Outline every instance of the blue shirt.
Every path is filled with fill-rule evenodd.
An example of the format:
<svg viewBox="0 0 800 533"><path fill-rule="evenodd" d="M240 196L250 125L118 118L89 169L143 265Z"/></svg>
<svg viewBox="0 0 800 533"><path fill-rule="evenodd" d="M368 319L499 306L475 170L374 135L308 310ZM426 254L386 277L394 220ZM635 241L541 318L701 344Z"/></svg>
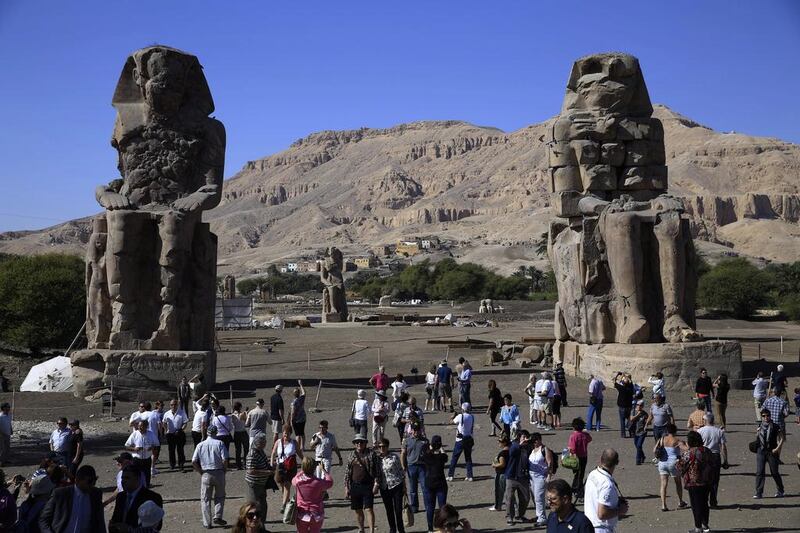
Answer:
<svg viewBox="0 0 800 533"><path fill-rule="evenodd" d="M593 533L595 530L590 520L581 511L574 510L563 522L559 520L557 513L553 512L549 515L547 522L547 533Z"/></svg>
<svg viewBox="0 0 800 533"><path fill-rule="evenodd" d="M515 403L510 406L503 406L500 413L501 421L505 424L511 425L514 422L520 420L519 408Z"/></svg>
<svg viewBox="0 0 800 533"><path fill-rule="evenodd" d="M528 456L526 451L522 448L518 442L514 442L511 446L509 450L508 462L505 471L505 475L506 479L514 480L527 481L529 476L528 471Z"/></svg>
<svg viewBox="0 0 800 533"><path fill-rule="evenodd" d="M453 371L450 367L445 365L446 366L440 366L437 371L438 378L440 383L445 384L450 384L451 376L452 378Z"/></svg>
<svg viewBox="0 0 800 533"><path fill-rule="evenodd" d="M69 439L71 432L68 428L60 429L60 428L53 431L51 435L50 442L53 448L53 451L60 452L65 452L69 450Z"/></svg>
<svg viewBox="0 0 800 533"><path fill-rule="evenodd" d="M84 493L77 486L73 486L73 493L72 509L65 533L93 533L91 530L91 508L89 495Z"/></svg>

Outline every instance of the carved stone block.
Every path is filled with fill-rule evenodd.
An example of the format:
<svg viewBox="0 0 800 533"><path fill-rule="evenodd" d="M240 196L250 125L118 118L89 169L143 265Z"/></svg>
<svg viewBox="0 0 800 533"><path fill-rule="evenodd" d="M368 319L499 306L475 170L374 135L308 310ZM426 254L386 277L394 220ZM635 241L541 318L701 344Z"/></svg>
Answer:
<svg viewBox="0 0 800 533"><path fill-rule="evenodd" d="M637 119L625 118L619 121L617 129L617 140L632 140L645 139L649 138L650 132L650 119Z"/></svg>
<svg viewBox="0 0 800 533"><path fill-rule="evenodd" d="M572 122L566 118L560 118L555 121L552 130L552 140L561 142L570 140L570 131L572 126Z"/></svg>
<svg viewBox="0 0 800 533"><path fill-rule="evenodd" d="M667 189L667 170L665 166L653 165L655 166L645 166L627 167L623 168L620 180L622 183L620 188L626 190L655 190L662 191Z"/></svg>
<svg viewBox="0 0 800 533"><path fill-rule="evenodd" d="M552 169L551 170L551 175L552 181L551 192L572 191L582 191L583 187L581 179L581 170L576 166L568 166Z"/></svg>
<svg viewBox="0 0 800 533"><path fill-rule="evenodd" d="M625 145L622 143L605 143L601 145L600 162L615 167L623 166L626 155Z"/></svg>
<svg viewBox="0 0 800 533"><path fill-rule="evenodd" d="M568 142L558 141L553 141L548 148L549 154L549 166L553 168L577 165L577 162L574 151Z"/></svg>
<svg viewBox="0 0 800 533"><path fill-rule="evenodd" d="M570 145L573 149L575 153L575 157L579 165L589 165L597 163L600 155L600 152L598 144L589 140L575 140L570 143Z"/></svg>
<svg viewBox="0 0 800 533"><path fill-rule="evenodd" d="M578 205L578 203L582 196L578 191L562 191L551 194L551 201L554 213L560 217L576 217L580 216L580 211Z"/></svg>
<svg viewBox="0 0 800 533"><path fill-rule="evenodd" d="M617 182L616 169L608 165L596 164L598 165L584 165L580 166L581 178L583 189L587 191L611 191L617 189Z"/></svg>

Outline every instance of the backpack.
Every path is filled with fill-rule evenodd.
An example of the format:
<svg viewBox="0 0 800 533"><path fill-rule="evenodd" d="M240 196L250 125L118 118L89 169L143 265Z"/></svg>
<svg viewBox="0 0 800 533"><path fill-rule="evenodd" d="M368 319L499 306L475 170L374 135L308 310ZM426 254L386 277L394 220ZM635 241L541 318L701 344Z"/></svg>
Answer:
<svg viewBox="0 0 800 533"><path fill-rule="evenodd" d="M548 450L550 451L552 456L552 462L550 468L550 474L555 475L557 471L559 466L559 462L557 458L555 453L550 450L546 446L542 445L543 452L546 460Z"/></svg>
<svg viewBox="0 0 800 533"><path fill-rule="evenodd" d="M706 447L690 449L686 454L687 460L682 457L678 462L685 486L689 487L710 484L713 478L713 472L714 472L711 453Z"/></svg>

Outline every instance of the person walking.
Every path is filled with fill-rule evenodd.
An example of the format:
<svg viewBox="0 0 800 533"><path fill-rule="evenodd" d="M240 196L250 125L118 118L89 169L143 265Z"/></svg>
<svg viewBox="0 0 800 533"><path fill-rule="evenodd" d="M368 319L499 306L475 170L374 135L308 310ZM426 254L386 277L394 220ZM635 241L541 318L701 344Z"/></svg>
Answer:
<svg viewBox="0 0 800 533"><path fill-rule="evenodd" d="M61 465L69 465L70 440L71 432L68 426L68 420L64 417L60 417L57 422L57 427L51 434L49 441L50 450L56 454L56 461Z"/></svg>
<svg viewBox="0 0 800 533"><path fill-rule="evenodd" d="M191 389L187 377L183 376L180 383L177 385L176 392L176 397L180 407L183 411L185 416L188 418L189 414L189 404L191 400Z"/></svg>
<svg viewBox="0 0 800 533"><path fill-rule="evenodd" d="M398 437L401 442L405 435L407 419L405 414L409 406L409 396L407 392L402 392L400 397L398 398L396 406L394 408L394 413L392 419L392 426L398 431Z"/></svg>
<svg viewBox="0 0 800 533"><path fill-rule="evenodd" d="M694 520L694 528L693 533L709 532L709 495L713 474L712 454L703 444L702 436L696 431L690 431L687 435L687 442L681 446L682 450L677 466L683 477L683 483L689 493L689 497Z"/></svg>
<svg viewBox="0 0 800 533"><path fill-rule="evenodd" d="M11 405L7 402L5 402L0 405L0 466L5 466L9 464L9 458L11 447L11 437L13 434L13 428L11 410Z"/></svg>
<svg viewBox="0 0 800 533"><path fill-rule="evenodd" d="M705 423L698 431L703 441L703 445L711 452L713 470L710 482L709 504L712 509L718 506L718 491L722 468L728 468L727 455L726 435L724 429L714 426L714 416L710 413L706 413Z"/></svg>
<svg viewBox="0 0 800 533"><path fill-rule="evenodd" d="M570 435L567 446L569 453L577 457L579 465L574 473L572 487L576 500L583 498L584 492L584 477L588 460L588 446L592 439L590 432L585 427L585 422L579 417L572 420L572 427L573 431Z"/></svg>
<svg viewBox="0 0 800 533"><path fill-rule="evenodd" d="M648 378L648 383L652 385L652 394L654 399L656 395L660 395L664 400L666 399L665 386L665 381L662 372L657 372Z"/></svg>
<svg viewBox="0 0 800 533"><path fill-rule="evenodd" d="M240 509L237 520L232 530L232 533L263 533L264 529L264 523L259 513L257 506L250 502L246 502Z"/></svg>
<svg viewBox="0 0 800 533"><path fill-rule="evenodd" d="M185 429L188 423L187 417L184 411L180 408L178 399L172 399L170 402L170 409L164 414L162 423L165 436L168 446L168 450L170 469L175 471L176 465L182 472L185 464L185 454L184 449L186 441Z"/></svg>
<svg viewBox="0 0 800 533"><path fill-rule="evenodd" d="M726 413L728 401L728 394L730 390L730 386L728 382L728 377L726 373L721 373L714 381L713 385L714 401L714 411L716 415L717 422L719 423L720 427L725 428L726 424Z"/></svg>
<svg viewBox="0 0 800 533"><path fill-rule="evenodd" d="M595 528L583 512L577 510L572 500L572 488L564 479L554 479L546 485L546 499L551 510L547 523L546 533L595 533Z"/></svg>
<svg viewBox="0 0 800 533"><path fill-rule="evenodd" d="M669 510L666 501L669 478L673 477L679 502L678 508L685 508L687 505L683 499L683 493L681 481L676 465L680 454L680 447L683 443L676 437L677 429L674 424L668 424L665 429L665 433L657 442L653 450L654 456L657 461L657 466L660 478L660 496L662 505L661 510L665 512Z"/></svg>
<svg viewBox="0 0 800 533"><path fill-rule="evenodd" d="M616 533L618 520L628 512L628 505L626 500L622 497L617 484L613 477L614 470L619 463L619 455L614 449L608 448L602 452L599 466L587 476L584 501L584 513L591 522L595 529L610 533Z"/></svg>
<svg viewBox="0 0 800 533"><path fill-rule="evenodd" d="M788 402L779 396L779 391L773 388L769 391L769 395L762 405L762 411L765 409L770 412L771 421L779 427L785 436L786 434L785 420L789 413L789 406Z"/></svg>
<svg viewBox="0 0 800 533"><path fill-rule="evenodd" d="M494 504L488 509L491 511L502 511L503 507L503 501L506 483L505 474L505 470L508 463L510 444L509 438L505 435L501 434L497 442L500 449L498 453L493 460L491 465L495 471L494 490Z"/></svg>
<svg viewBox="0 0 800 533"><path fill-rule="evenodd" d="M44 533L106 533L106 525L103 514L102 495L101 490L95 486L98 478L93 467L85 464L76 471L75 484L67 487L56 488L40 513L38 523L39 529Z"/></svg>
<svg viewBox="0 0 800 533"><path fill-rule="evenodd" d="M756 423L761 424L761 417L760 413L763 404L767 397L767 392L769 385L769 381L764 376L763 372L758 372L756 378L752 381L753 389L753 395L756 418Z"/></svg>
<svg viewBox="0 0 800 533"><path fill-rule="evenodd" d="M778 458L785 439L784 434L780 427L772 421L770 410L762 409L761 414L761 422L756 432L755 450L756 462L755 492L753 498L758 499L762 498L764 488L766 464L769 465L771 475L777 487L776 498L784 497L784 486L780 475Z"/></svg>
<svg viewBox="0 0 800 533"><path fill-rule="evenodd" d="M354 432L360 434L366 438L368 427L368 419L370 412L370 405L366 398L366 390L358 390L357 395L357 399L354 401L351 414L351 418L353 419L353 426Z"/></svg>
<svg viewBox="0 0 800 533"><path fill-rule="evenodd" d="M69 423L70 434L68 462L68 469L70 476L74 478L76 473L82 462L85 454L84 443L84 433L80 425L80 421L76 419Z"/></svg>
<svg viewBox="0 0 800 533"><path fill-rule="evenodd" d="M536 428L541 429L542 427L542 421L540 416L542 399L541 392L543 381L540 376L538 380L536 374L532 373L529 377L529 382L525 390L529 397L529 421L532 426L535 425Z"/></svg>
<svg viewBox="0 0 800 533"><path fill-rule="evenodd" d="M400 458L402 465L407 473L409 489L409 504L413 513L419 512L419 507L418 486L421 486L423 495L423 502L427 501L426 474L424 458L429 446L428 440L422 435L420 426L415 423L411 423L411 435L406 438L402 446Z"/></svg>
<svg viewBox="0 0 800 533"><path fill-rule="evenodd" d="M382 473L380 460L373 450L367 449L367 439L359 433L355 435L352 441L355 447L347 462L345 478L345 493L350 502L351 510L355 511L359 533L365 533L365 514L367 524L371 532L375 532L374 507L374 495L379 491Z"/></svg>
<svg viewBox="0 0 800 533"><path fill-rule="evenodd" d="M513 440L519 428L520 422L520 415L518 406L513 403L512 395L507 393L503 397L504 403L500 413L500 418L503 425L503 432Z"/></svg>
<svg viewBox="0 0 800 533"><path fill-rule="evenodd" d="M200 498L203 527L210 529L215 525L224 526L228 524L223 518L226 490L226 468L229 457L227 448L222 441L217 438L217 426L209 426L207 430L208 438L197 444L192 457L192 465L194 470L201 475L201 483ZM214 503L212 520L212 497Z"/></svg>
<svg viewBox="0 0 800 533"><path fill-rule="evenodd" d="M267 504L266 491L272 479L273 487L275 470L270 465L269 459L264 451L267 443L267 439L266 435L258 435L255 438L246 458L245 480L246 490L245 500L255 505L262 523L266 523L267 512L268 508Z"/></svg>
<svg viewBox="0 0 800 533"><path fill-rule="evenodd" d="M290 412L289 417L297 442L298 446L301 450L305 450L306 437L305 434L306 414L305 405L306 393L301 380L298 380L298 385L293 392L293 399L290 405Z"/></svg>
<svg viewBox="0 0 800 533"><path fill-rule="evenodd" d="M114 510L108 525L111 532L122 531L127 531L131 528L136 528L139 524L139 510L146 502L151 501L163 509L163 498L157 493L148 489L142 479L142 473L139 468L132 464L128 464L120 471L120 480L121 490L117 494L114 500Z"/></svg>
<svg viewBox="0 0 800 533"><path fill-rule="evenodd" d="M428 531L432 531L434 514L437 504L440 510L446 505L447 501L448 488L447 481L444 470L447 463L447 455L442 449L442 440L440 435L433 435L431 439L429 447L424 455L423 459L425 466L425 488L424 492L425 500L426 516Z"/></svg>
<svg viewBox="0 0 800 533"><path fill-rule="evenodd" d="M669 404L664 401L664 396L655 393L653 402L650 407L649 414L646 424L646 427L652 424L654 441L658 441L666 432L666 428L668 424L675 425L675 421L672 408Z"/></svg>
<svg viewBox="0 0 800 533"><path fill-rule="evenodd" d="M211 420L211 425L217 427L217 433L216 438L224 444L228 455L228 468L230 468L230 446L233 440L234 426L231 416L226 414L225 406L220 404Z"/></svg>
<svg viewBox="0 0 800 533"><path fill-rule="evenodd" d="M404 374L398 373L393 381L390 385L392 389L392 411L398 411L398 406L401 402L402 395L408 390L408 385L404 379Z"/></svg>
<svg viewBox="0 0 800 533"><path fill-rule="evenodd" d="M594 421L596 419L596 431L600 431L604 396L604 392L606 388L602 380L598 377L591 375L588 389L589 395L589 405L587 409L587 422L590 432L594 426Z"/></svg>
<svg viewBox="0 0 800 533"><path fill-rule="evenodd" d="M704 422L704 416L708 411L705 409L706 403L704 399L695 399L695 410L688 416L686 427L689 430L695 430L702 426Z"/></svg>
<svg viewBox="0 0 800 533"><path fill-rule="evenodd" d="M778 364L776 370L776 372L772 374L772 387L775 391L776 396L782 398L788 402L788 395L787 393L788 383L783 364Z"/></svg>
<svg viewBox="0 0 800 533"><path fill-rule="evenodd" d="M465 481L469 482L473 481L473 474L472 451L474 444L473 430L474 428L474 417L471 413L471 405L465 402L461 406L462 412L452 418L451 423L456 424L457 429L451 462L449 468L447 479L448 482L453 480L457 463L462 453L464 452L466 473Z"/></svg>
<svg viewBox="0 0 800 533"><path fill-rule="evenodd" d="M152 451L155 444L153 440L152 435L149 431L148 423L148 419L140 419L136 430L130 434L125 444L126 449L131 452L134 460L134 465L141 470L145 477L145 485L148 489L151 485L152 469Z"/></svg>
<svg viewBox="0 0 800 533"><path fill-rule="evenodd" d="M234 427L233 444L234 442L236 465L238 470L242 470L245 459L249 451L249 436L246 426L247 414L243 408L242 403L237 401L233 405L233 410L231 417Z"/></svg>
<svg viewBox="0 0 800 533"><path fill-rule="evenodd" d="M637 400L635 412L631 415L628 425L633 436L634 444L636 451L636 466L643 464L646 458L643 451L643 447L646 437L646 426L648 415L644 409L644 400Z"/></svg>
<svg viewBox="0 0 800 533"><path fill-rule="evenodd" d="M384 392L391 387L391 382L390 378L385 371L385 367L381 365L378 368L378 372L371 377L369 383L373 388L375 392Z"/></svg>
<svg viewBox="0 0 800 533"><path fill-rule="evenodd" d="M275 392L270 399L270 418L273 436L273 442L276 442L280 439L285 421L284 410L284 403L282 397L283 386L279 384L274 387Z"/></svg>
<svg viewBox="0 0 800 533"><path fill-rule="evenodd" d="M435 365L431 365L426 375L425 382L426 399L424 409L427 412L438 411L440 407L439 406L438 396L436 388L437 377Z"/></svg>
<svg viewBox="0 0 800 533"><path fill-rule="evenodd" d="M561 405L562 401L561 394L561 390L560 386L555 379L554 375L548 374L550 377L550 385L548 395L548 407L552 422L552 428L557 429L561 429Z"/></svg>
<svg viewBox="0 0 800 533"><path fill-rule="evenodd" d="M403 414L402 422L403 422L405 428L403 438L405 438L411 434L411 428L410 424L415 423L419 426L421 434L425 436L424 412L418 407L416 398L412 396L408 401L409 403Z"/></svg>
<svg viewBox="0 0 800 533"><path fill-rule="evenodd" d="M558 362L554 371L554 378L557 383L559 387L561 398L561 406L568 407L567 383L566 376L563 366L564 363Z"/></svg>
<svg viewBox="0 0 800 533"><path fill-rule="evenodd" d="M292 480L296 496L296 514L295 523L298 533L319 533L322 529L324 518L324 496L333 485L333 480L330 473L321 462L318 468L322 475L315 475L315 461L309 457L304 457L301 466L301 470Z"/></svg>
<svg viewBox="0 0 800 533"><path fill-rule="evenodd" d="M333 453L337 454L339 466L343 465L343 459L336 441L335 435L328 430L329 424L327 420L321 420L318 427L319 431L314 434L310 442L310 446L314 448L316 462L319 467L316 474L322 479L324 472L331 472Z"/></svg>
<svg viewBox="0 0 800 533"><path fill-rule="evenodd" d="M493 437L497 436L496 430L499 429L502 433L503 427L497 422L497 418L503 406L503 398L500 389L498 388L495 380L491 379L487 383L489 401L486 413L489 415L492 426L492 430L489 435Z"/></svg>
<svg viewBox="0 0 800 533"><path fill-rule="evenodd" d="M284 512L285 508L289 501L291 492L291 480L296 475L300 462L303 457L303 451L298 447L297 442L292 436L292 426L286 423L280 438L273 443L270 459L270 463L276 471L275 480L280 486L282 494L282 505L280 511L281 516Z"/></svg>
<svg viewBox="0 0 800 533"><path fill-rule="evenodd" d="M192 419L191 434L194 447L196 448L201 441L205 439L206 435L208 415L210 409L208 399L202 399L193 404L195 407L195 411Z"/></svg>
<svg viewBox="0 0 800 533"><path fill-rule="evenodd" d="M700 375L696 382L695 387L696 398L703 401L705 411L712 412L713 387L713 383L705 368L700 368Z"/></svg>
<svg viewBox="0 0 800 533"><path fill-rule="evenodd" d="M384 438L378 443L378 452L382 468L382 472L379 491L384 505L389 525L389 533L405 533L403 518L403 498L405 494L405 472L399 456L389 450L390 443L388 439Z"/></svg>
<svg viewBox="0 0 800 533"><path fill-rule="evenodd" d="M618 391L617 402L620 426L620 438L627 438L629 434L627 430L632 408L634 392L634 387L630 375L622 372L617 372L614 378L614 388Z"/></svg>
<svg viewBox="0 0 800 533"><path fill-rule="evenodd" d="M555 459L552 451L543 444L541 434L534 432L531 436L531 444L532 448L528 458L528 466L530 481L530 485L532 498L535 504L536 520L535 527L546 526L546 512L545 499L546 485L550 480L555 468Z"/></svg>
<svg viewBox="0 0 800 533"><path fill-rule="evenodd" d="M377 447L378 442L384 437L385 428L390 408L385 391L376 391L374 400L371 407L372 423L373 421L372 432L372 441L373 447Z"/></svg>
<svg viewBox="0 0 800 533"><path fill-rule="evenodd" d="M245 423L245 427L249 432L249 445L252 446L255 438L260 435L266 435L267 422L269 418L269 415L264 408L265 403L263 397L256 400L256 406L247 413L247 417Z"/></svg>
<svg viewBox="0 0 800 533"><path fill-rule="evenodd" d="M19 506L16 516L12 513L7 522L0 518L0 531L3 531L2 527L8 527L7 531L13 531L16 533L42 533L38 523L42 511L49 500L55 487L50 478L46 475L31 477L28 487L27 497ZM3 489L5 484L0 484L0 493ZM16 524L13 522L16 518ZM14 527L20 528L15 530Z"/></svg>
<svg viewBox="0 0 800 533"><path fill-rule="evenodd" d="M450 412L454 411L452 403L452 393L454 378L453 370L448 365L447 360L443 360L437 370L437 383L438 395L440 399L440 404L442 411L446 411L449 407Z"/></svg>
<svg viewBox="0 0 800 533"><path fill-rule="evenodd" d="M517 440L514 441L509 449L508 462L505 472L506 483L503 503L506 508L506 523L512 526L515 522L526 522L524 515L531 499L528 466L529 446L530 436L529 432L523 429L518 432ZM515 510L515 495L517 506Z"/></svg>

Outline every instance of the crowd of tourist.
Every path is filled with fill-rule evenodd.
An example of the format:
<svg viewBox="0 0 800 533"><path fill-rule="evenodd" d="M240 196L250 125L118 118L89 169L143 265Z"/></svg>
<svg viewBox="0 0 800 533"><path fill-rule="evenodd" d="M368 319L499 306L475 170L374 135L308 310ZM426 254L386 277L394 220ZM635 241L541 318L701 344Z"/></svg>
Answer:
<svg viewBox="0 0 800 533"><path fill-rule="evenodd" d="M233 528L235 532L264 532L268 520L267 489L280 492L280 507L272 518L295 524L298 532L322 531L329 492L334 485L333 466L344 466L340 480L359 532L377 530L374 505L378 495L384 506L389 533L403 533L422 510L428 531L472 530L470 525L448 502L448 487L458 476L463 456L463 481L474 481L473 451L476 445L476 419L471 400L473 375L470 363L462 358L452 370L446 360L432 366L425 379L425 401L422 409L402 373L391 379L382 366L368 381L372 391L358 390L349 413L353 450L345 461L327 420L321 420L309 440L306 436L305 388L299 380L286 410L281 385L277 385L267 407L261 398L250 411L235 401L229 414L225 406L195 378L183 380L168 403L142 401L128 419L129 434L117 458L116 490L105 501L96 485L98 477L92 466L82 464L86 441L79 421L59 418L49 440L50 451L31 475L6 481L0 469L0 531L92 533L99 531L142 533L160 530L164 515L162 497L151 489L160 462L171 471L194 470L200 477L200 521L205 528L225 527L226 482L234 469L242 472L247 491ZM630 455L635 465L646 465L648 452L660 478L661 511L667 512L670 483L675 487L678 508L692 507L694 532L710 531L711 510L718 506L721 471L729 467L725 423L730 384L724 373L713 379L701 368L694 389L697 408L686 419L686 437L681 439L663 375L650 376L648 393L625 372L614 375L620 439L631 439L631 451L609 448L590 454L593 433L601 430L606 385L600 376L591 376L587 390L587 416L572 418L564 449L553 449L543 433L561 429L561 408L567 405L567 381L560 363L554 370L532 375L522 393L529 399L527 430L511 393L502 393L496 380L488 380L485 397L489 436L496 438L497 451L491 463L494 480L490 511L504 513L506 524L527 523L553 531L614 531L630 507L613 475L622 455ZM767 466L776 488L775 497L784 497L784 485L779 471L789 409L786 378L781 365L769 381L760 374L753 382L754 407L759 418L749 450L755 454L755 499L764 497ZM5 466L13 455L9 438L13 431L11 406L0 404L0 458ZM449 413L453 437L426 434L425 415L437 411ZM800 409L800 389L795 389L794 405ZM187 431L193 447L187 464ZM644 445L648 434L653 436L652 452ZM104 507L113 505L110 521L105 519ZM164 441L168 448L167 458L160 453ZM583 513L575 507L582 500Z"/></svg>

